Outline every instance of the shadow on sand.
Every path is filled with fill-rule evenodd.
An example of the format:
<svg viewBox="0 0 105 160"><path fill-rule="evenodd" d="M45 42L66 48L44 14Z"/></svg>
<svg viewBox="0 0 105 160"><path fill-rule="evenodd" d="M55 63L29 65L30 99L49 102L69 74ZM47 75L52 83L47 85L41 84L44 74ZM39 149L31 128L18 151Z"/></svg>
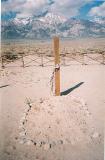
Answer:
<svg viewBox="0 0 105 160"><path fill-rule="evenodd" d="M10 85L2 85L4 86L0 86L0 88L3 88L8 86Z"/></svg>
<svg viewBox="0 0 105 160"><path fill-rule="evenodd" d="M66 95L67 95L75 89L79 87L83 84L84 84L84 82L80 82L80 83L71 88L68 89L60 93L61 96Z"/></svg>

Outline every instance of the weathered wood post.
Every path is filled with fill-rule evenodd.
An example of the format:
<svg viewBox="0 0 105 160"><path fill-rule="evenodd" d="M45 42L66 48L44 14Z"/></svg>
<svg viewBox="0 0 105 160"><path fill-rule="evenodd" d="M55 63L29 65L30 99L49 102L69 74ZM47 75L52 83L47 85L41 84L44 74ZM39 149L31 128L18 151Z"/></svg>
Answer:
<svg viewBox="0 0 105 160"><path fill-rule="evenodd" d="M24 68L25 67L23 55L21 56L22 62L22 67Z"/></svg>
<svg viewBox="0 0 105 160"><path fill-rule="evenodd" d="M4 68L5 68L3 60L3 56L1 56L1 67Z"/></svg>
<svg viewBox="0 0 105 160"><path fill-rule="evenodd" d="M82 57L82 65L85 65L84 59L85 61L85 57L84 53L81 53Z"/></svg>
<svg viewBox="0 0 105 160"><path fill-rule="evenodd" d="M62 56L63 60L63 65L65 66L66 65L65 60L65 55Z"/></svg>
<svg viewBox="0 0 105 160"><path fill-rule="evenodd" d="M55 62L55 94L56 96L60 96L60 60L59 47L59 37L54 37L54 48Z"/></svg>
<svg viewBox="0 0 105 160"><path fill-rule="evenodd" d="M44 67L43 56L41 53L41 66Z"/></svg>
<svg viewBox="0 0 105 160"><path fill-rule="evenodd" d="M105 66L105 56L104 58L105 55L103 51L102 55L103 59L102 65L103 63Z"/></svg>

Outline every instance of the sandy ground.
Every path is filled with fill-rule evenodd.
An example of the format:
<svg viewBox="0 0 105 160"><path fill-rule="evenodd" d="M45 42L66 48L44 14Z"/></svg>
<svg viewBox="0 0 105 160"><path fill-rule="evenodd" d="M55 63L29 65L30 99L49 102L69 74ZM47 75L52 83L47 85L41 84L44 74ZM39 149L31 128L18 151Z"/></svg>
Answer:
<svg viewBox="0 0 105 160"><path fill-rule="evenodd" d="M1 147L0 148L0 160L65 160L104 160L103 129L105 110L104 108L105 104L105 65L81 65L61 66L61 90L62 92L71 88L73 88L71 92L68 95L55 98L51 91L50 79L52 75L53 70L53 66L45 67L37 67L33 66L21 68L19 62L15 62L8 65L8 67L0 71L0 86L9 85L0 89L1 104L0 121L0 139L1 137L0 143ZM34 139L36 133L37 123L40 129L38 131L42 131L42 137L38 136L38 140L41 139L47 141L43 136L44 131L41 130L41 126L43 127L43 119L44 121L44 125L47 124L47 119L38 118L36 123L36 116L34 107L37 106L38 115L44 114L43 110L39 110L38 106L40 102L36 103L38 99L39 100L43 100L44 99L43 103L40 104L43 105L45 111L49 109L48 104L53 104L55 110L53 110L53 114L56 113L54 119L59 117L58 112L60 111L60 120L58 118L57 123L61 120L65 122L58 126L60 130L62 127L63 139L59 138L61 135L61 131L57 134L57 130L55 126L51 128L54 142L61 140L63 140L63 145L61 141L61 143L56 143L51 149L48 145L44 147L34 145L30 143L24 144L20 139L20 127L23 116L27 108L27 99L32 106L32 108L28 116L28 122L26 126L25 126L31 138ZM67 135L67 138L73 140L75 137L75 143L64 143L66 138L63 137ZM85 124L81 124L77 123L79 116L81 120L86 122ZM84 133L80 128L84 126L88 132ZM63 113L66 106L68 110L69 108L70 118L67 111L67 109L63 115ZM91 114L85 116L83 115L87 113L86 110ZM75 107L73 112L72 110L73 104ZM70 136L70 131L68 127L72 128ZM55 129L57 135L53 135ZM51 131L50 134L48 132L47 135L51 136ZM76 85L81 83L77 88ZM87 116L90 122L87 121ZM32 118L33 120L33 128L32 125ZM76 104L75 100L79 102ZM56 106L58 108L56 111ZM79 108L76 110L77 106ZM94 128L94 130L91 129Z"/></svg>

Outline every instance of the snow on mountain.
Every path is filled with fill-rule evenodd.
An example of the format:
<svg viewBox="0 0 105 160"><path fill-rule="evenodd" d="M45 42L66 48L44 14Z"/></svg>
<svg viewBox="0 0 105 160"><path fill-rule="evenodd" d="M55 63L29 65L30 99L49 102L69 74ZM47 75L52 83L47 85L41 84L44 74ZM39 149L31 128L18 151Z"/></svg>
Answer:
<svg viewBox="0 0 105 160"><path fill-rule="evenodd" d="M97 36L95 37L100 36L98 37L102 36L105 36L105 30L104 32L105 26L102 26L102 25L95 22L93 22L88 20L84 20L72 18L72 19L67 20L66 22L62 24L59 28L61 31L63 33L67 35L67 37L93 37Z"/></svg>
<svg viewBox="0 0 105 160"><path fill-rule="evenodd" d="M7 38L5 39L12 38L30 38L35 39L50 38L56 34L56 32L59 36L67 38L85 37L105 37L105 25L102 24L104 23L98 23L95 21L84 20L72 18L73 19L68 19L68 20L61 16L50 13L48 13L43 17L36 19L36 17L24 18L26 19L20 18L16 18L12 20L4 22L2 22L1 29L2 32L1 33L2 38Z"/></svg>
<svg viewBox="0 0 105 160"><path fill-rule="evenodd" d="M27 18L15 18L13 22L14 22L15 25L25 25L29 24L32 20L33 19Z"/></svg>
<svg viewBox="0 0 105 160"><path fill-rule="evenodd" d="M94 22L104 25L105 25L105 17L95 17L94 20Z"/></svg>
<svg viewBox="0 0 105 160"><path fill-rule="evenodd" d="M55 25L64 23L67 19L65 17L57 15L52 13L47 13L49 14L45 15L45 17L41 17L39 20L43 22L51 25Z"/></svg>
<svg viewBox="0 0 105 160"><path fill-rule="evenodd" d="M70 29L70 32L71 34L76 36L80 35L80 32L85 29L85 25L84 27L82 24L78 24L74 26Z"/></svg>

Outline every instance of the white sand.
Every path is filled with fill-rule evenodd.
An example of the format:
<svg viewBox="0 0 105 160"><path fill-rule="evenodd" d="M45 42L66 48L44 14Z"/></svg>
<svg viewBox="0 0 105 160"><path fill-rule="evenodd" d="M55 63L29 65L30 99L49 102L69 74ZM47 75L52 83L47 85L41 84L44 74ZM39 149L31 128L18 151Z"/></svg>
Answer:
<svg viewBox="0 0 105 160"><path fill-rule="evenodd" d="M73 87L81 82L85 82L82 85L72 91L68 96L56 98L52 96L50 82L51 74L52 76L53 67L35 67L35 66L23 68L19 67L20 63L16 62L9 65L12 66L0 71L0 85L10 85L0 89L0 94L2 97L2 101L0 117L1 129L1 135L0 133L2 147L0 151L2 151L0 160L53 160L103 160L103 124L105 112L104 108L105 98L104 100L105 91L105 81L104 77L105 71L105 66L101 65L87 65L89 66L75 65L61 67L61 91L63 91L72 87ZM35 146L29 143L28 145L19 143L20 133L20 122L27 107L26 101L27 102L26 98L31 99L33 106L28 118L28 122L26 126L29 136L33 139L37 138L42 140L48 141L45 137L45 127L51 124L52 128L52 131L47 131L47 135L52 141L57 142L62 139L64 143L66 139L71 140L69 144L67 140L65 144L57 144L50 149L46 150L39 146ZM51 123L50 122L46 123L48 118L47 112L52 109L51 108L52 103L55 108L51 111L54 116ZM40 102L34 103L41 98L46 100L41 104L41 109L39 113L39 108L37 108L37 115L35 113L35 107L39 107ZM74 100L80 101L79 104L70 98L75 96ZM59 128L56 128L55 121L59 123ZM92 115L87 116L87 108ZM36 136L36 134L41 131L41 135ZM44 130L40 130L43 124ZM86 108L83 106L86 102ZM71 130L67 129L71 126ZM44 119L42 121L41 115ZM43 114L43 113L45 114L45 119ZM34 121L37 117L37 121ZM61 135L61 130L62 132L62 138ZM42 107L44 110L43 112ZM85 132L84 134L83 129Z"/></svg>
<svg viewBox="0 0 105 160"><path fill-rule="evenodd" d="M92 137L96 136L97 140L100 141L98 132L96 135L95 129L90 122L92 121L92 117L88 110L87 106L79 99L69 96L63 96L61 97L54 97L42 98L39 100L35 100L37 101L33 104L32 105L31 103L32 107L28 112L27 110L25 117L23 117L23 121L24 123L23 127L26 133L26 137L27 141L29 139L33 140L36 144L41 142L52 146L55 142L55 146L61 142L63 144L73 144L71 145L78 143L90 143L94 138Z"/></svg>

